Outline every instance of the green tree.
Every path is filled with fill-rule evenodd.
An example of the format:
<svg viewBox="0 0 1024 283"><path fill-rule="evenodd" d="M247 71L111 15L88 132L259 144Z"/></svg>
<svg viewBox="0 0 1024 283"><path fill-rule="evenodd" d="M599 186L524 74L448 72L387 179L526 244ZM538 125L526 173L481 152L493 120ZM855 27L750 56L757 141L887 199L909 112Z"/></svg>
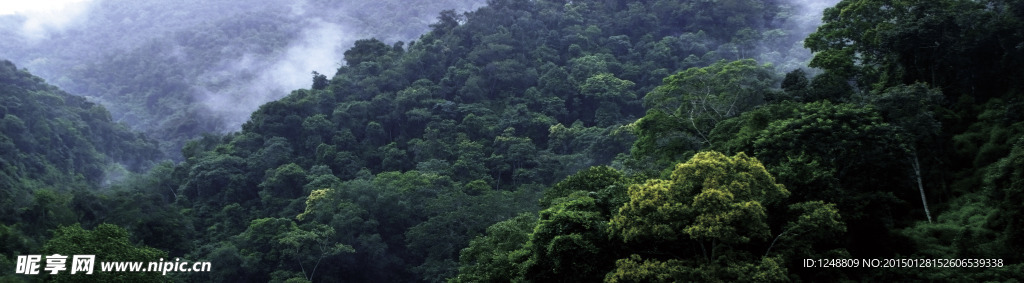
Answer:
<svg viewBox="0 0 1024 283"><path fill-rule="evenodd" d="M880 35L876 28L880 24L894 18L894 14L900 7L892 7L903 4L889 1L875 0L852 0L839 2L836 6L825 9L822 25L806 39L805 46L812 50L815 54L808 66L825 69L847 78L852 77L857 79L862 85L877 80L880 64L892 59L880 44L878 39Z"/></svg>
<svg viewBox="0 0 1024 283"><path fill-rule="evenodd" d="M997 205L999 213L993 216L987 226L996 229L1002 229L1002 235L998 236L998 241L1002 242L1005 249L991 249L998 251L1001 257L1009 259L1021 259L1020 252L1024 250L1024 222L1021 217L1022 206L1024 195L1024 138L1019 138L1008 156L1000 160L991 167L985 181L988 197Z"/></svg>
<svg viewBox="0 0 1024 283"><path fill-rule="evenodd" d="M98 270L100 262L114 261L131 262L152 262L167 258L166 252L149 247L136 245L130 241L128 232L122 228L111 224L102 224L91 230L85 230L78 225L66 226L56 229L53 237L43 245L43 253L47 255L57 254L66 255L95 255L96 268L91 275L73 274L69 271L59 273L51 277L54 281L63 282L168 282L168 278L158 272L102 272ZM70 266L71 257L68 261Z"/></svg>
<svg viewBox="0 0 1024 283"><path fill-rule="evenodd" d="M923 83L918 83L913 85L903 85L887 89L880 94L869 97L873 105L877 107L886 120L897 127L905 141L909 155L909 164L912 169L912 174L917 184L926 217L930 223L932 218L928 205L923 178L924 173L921 163L920 153L929 149L929 145L940 133L941 126L935 115L935 109L942 98L942 92Z"/></svg>
<svg viewBox="0 0 1024 283"><path fill-rule="evenodd" d="M593 115L594 124L598 126L609 126L620 122L623 117L621 109L635 99L635 95L631 90L636 84L627 80L620 79L609 73L600 73L587 78L580 86L580 93L585 101L581 107L588 109L595 109Z"/></svg>
<svg viewBox="0 0 1024 283"><path fill-rule="evenodd" d="M610 229L627 242L642 241L658 242L685 239L695 239L702 248L704 260L716 259L715 252L724 245L738 244L769 237L765 206L781 201L790 193L770 175L760 162L741 153L731 158L716 152L702 152L694 156L690 161L676 166L670 180L650 180L640 185L634 185L629 188L630 201L620 208L619 213L611 221Z"/></svg>
<svg viewBox="0 0 1024 283"><path fill-rule="evenodd" d="M849 224L850 232L847 236L850 241L847 246L854 256L883 256L906 246L898 235L893 234L887 225L904 225L916 217L903 202L919 199L914 181L907 173L909 156L905 140L898 128L885 122L881 114L873 107L819 101L807 104L785 103L766 106L721 123L712 134L717 150L728 152L750 152L758 157L773 174L792 191L796 202L820 200L836 204ZM887 249L878 249L879 245L892 245Z"/></svg>
<svg viewBox="0 0 1024 283"><path fill-rule="evenodd" d="M487 228L485 233L473 239L466 248L460 252L458 276L451 278L451 282L508 282L523 280L522 273L525 269L522 264L529 258L529 251L524 248L529 239L529 235L536 224L536 215L529 213L522 213L517 216L494 224Z"/></svg>
<svg viewBox="0 0 1024 283"><path fill-rule="evenodd" d="M819 235L817 239L806 239L810 242L826 240L831 233L841 233L845 227L834 206L820 202L801 203L792 206L798 216L772 241L772 224L768 219L769 208L780 204L790 194L764 167L758 160L741 153L731 157L715 152L701 152L688 161L677 165L669 180L649 180L642 184L635 184L629 188L629 200L609 222L609 232L626 243L637 247L630 258L617 260L616 267L605 277L606 281L617 282L658 281L784 281L789 277L783 261L791 257L785 253L773 254L771 248L786 234L795 230ZM770 243L766 251L754 249L752 243ZM680 242L692 242L692 245L679 245Z"/></svg>
<svg viewBox="0 0 1024 283"><path fill-rule="evenodd" d="M306 194L304 188L308 181L306 172L299 166L293 163L289 163L268 171L266 175L266 179L258 185L260 189L259 193L262 204L267 207L274 207L277 211L267 211L279 217L290 217L299 214L302 210L302 206L301 196Z"/></svg>
<svg viewBox="0 0 1024 283"><path fill-rule="evenodd" d="M322 224L308 224L301 227L291 220L282 218L261 218L252 221L245 231L233 237L233 241L239 248L238 254L242 260L242 266L246 269L239 279L250 280L268 279L267 275L283 280L291 277L296 273L306 280L313 280L316 276L318 269L325 258L344 253L350 253L354 251L352 247L338 242L333 228ZM260 273L268 271L281 271L284 273L272 274Z"/></svg>
<svg viewBox="0 0 1024 283"><path fill-rule="evenodd" d="M390 53L392 49L382 42L376 39L362 39L356 41L353 47L344 53L344 59L348 66L358 66L364 62L370 62L379 60L384 56Z"/></svg>
<svg viewBox="0 0 1024 283"><path fill-rule="evenodd" d="M339 243L335 238L335 230L331 227L327 225L313 223L309 225L308 230L302 229L294 229L286 233L279 240L284 246L285 252L295 258L299 265L306 281L313 281L316 276L316 272L324 258L337 255L341 253L351 253L355 250L350 246Z"/></svg>
<svg viewBox="0 0 1024 283"><path fill-rule="evenodd" d="M518 208L532 206L528 198L517 198L512 192L491 189L484 181L474 181L467 184L440 193L429 201L425 211L429 218L411 227L404 234L410 253L423 257L422 263L412 269L424 280L436 282L443 281L456 275L459 264L457 260L459 251L466 247L475 235L482 233L496 219L504 219L514 216Z"/></svg>
<svg viewBox="0 0 1024 283"><path fill-rule="evenodd" d="M565 281L569 279L592 282L600 280L604 272L612 267L614 260L614 244L607 235L608 215L603 213L603 209L599 202L585 192L578 191L568 196L557 199L550 207L540 212L537 222L529 241L524 248L529 251L531 256L525 264L525 280L541 282L552 282Z"/></svg>
<svg viewBox="0 0 1024 283"><path fill-rule="evenodd" d="M816 52L809 66L824 69L841 77L855 80L862 88L878 90L897 85L924 82L943 89L948 94L954 93L981 96L1000 93L1015 85L992 78L1019 74L1018 66L1021 54L1008 51L1011 45L1019 45L1020 41L1005 41L998 39L1009 34L1020 35L1021 25L1019 10L1013 12L1012 4L1005 1L970 1L958 0L924 1L844 0L825 10L821 26L805 40L805 46Z"/></svg>
<svg viewBox="0 0 1024 283"><path fill-rule="evenodd" d="M312 72L313 78L313 82L311 88L315 90L322 90L326 88L329 84L329 81L325 74L323 75L315 71Z"/></svg>
<svg viewBox="0 0 1024 283"><path fill-rule="evenodd" d="M703 144L711 144L707 136L718 122L749 110L756 106L764 103L765 95L777 83L774 73L769 66L758 65L754 60L747 59L732 62L720 61L710 66L701 68L692 68L665 78L663 84L650 93L644 98L649 114L653 111L658 111L675 119L688 130L703 141ZM662 135L671 133L653 132L644 135Z"/></svg>

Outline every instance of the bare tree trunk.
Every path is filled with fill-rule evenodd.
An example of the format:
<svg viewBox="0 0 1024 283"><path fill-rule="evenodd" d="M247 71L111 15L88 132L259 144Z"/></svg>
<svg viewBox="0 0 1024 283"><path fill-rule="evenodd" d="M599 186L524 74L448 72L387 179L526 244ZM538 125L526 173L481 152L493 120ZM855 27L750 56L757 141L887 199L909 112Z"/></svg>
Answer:
<svg viewBox="0 0 1024 283"><path fill-rule="evenodd" d="M929 209L928 208L926 197L923 187L923 183L922 181L919 160L916 149L914 149L912 153L913 161L912 165L914 170L917 182L921 197L924 210L929 223L933 222L932 221Z"/></svg>
<svg viewBox="0 0 1024 283"><path fill-rule="evenodd" d="M793 229L792 227L782 232L774 239L766 250L765 257L766 257L769 255L770 251L778 240L784 235L788 232Z"/></svg>

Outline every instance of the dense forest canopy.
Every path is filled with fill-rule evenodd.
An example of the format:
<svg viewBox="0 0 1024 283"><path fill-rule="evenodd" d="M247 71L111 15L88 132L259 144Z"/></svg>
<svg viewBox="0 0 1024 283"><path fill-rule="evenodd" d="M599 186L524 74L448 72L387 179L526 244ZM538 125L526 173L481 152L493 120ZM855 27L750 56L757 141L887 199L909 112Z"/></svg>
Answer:
<svg viewBox="0 0 1024 283"><path fill-rule="evenodd" d="M156 121L164 126L133 133L99 105L66 93L8 62L2 74L2 171L4 223L0 223L0 277L15 280L75 278L12 275L17 254L103 250L97 235L111 235L109 261L168 256L215 263L213 271L109 280L418 282L567 281L882 281L909 280L1012 281L1022 276L1024 167L1024 87L1018 79L1024 70L1024 4L1010 0L881 1L877 0L805 1L608 1L492 0L472 11L442 10L419 37L400 35L354 40L330 72L299 70L304 86L258 107L236 131L220 132L218 117L192 115L204 102L172 89L252 87L279 54L290 54L294 36L323 28L289 20L342 14L408 29L406 22L386 22L368 7L320 0L291 5L266 0L267 11L251 7L240 16L210 15L211 20L152 39L142 37L121 43L136 46L86 59L79 69L55 70L60 85L111 107L124 120ZM805 267L807 259L985 259L985 267L853 268ZM180 148L181 158L163 162L159 149ZM153 5L174 18L183 16L158 1ZM53 67L77 61L67 53Z"/></svg>

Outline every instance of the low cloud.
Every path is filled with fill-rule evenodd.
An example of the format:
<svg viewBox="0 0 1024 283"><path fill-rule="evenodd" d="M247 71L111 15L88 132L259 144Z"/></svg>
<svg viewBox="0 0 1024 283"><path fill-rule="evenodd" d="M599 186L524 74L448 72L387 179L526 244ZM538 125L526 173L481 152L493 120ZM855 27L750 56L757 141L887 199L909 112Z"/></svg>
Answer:
<svg viewBox="0 0 1024 283"><path fill-rule="evenodd" d="M803 46L803 39L816 30L821 24L821 20L824 9L825 9L833 6L841 0L791 0L789 3L794 14L790 21L784 29L789 37L797 40L784 40L780 42L769 40L770 36L760 44L764 46L774 46L770 49L777 51L766 52L759 55L759 61L773 63L778 71L788 72L798 68L805 68L812 56L811 51ZM778 45L779 43L792 44L790 46Z"/></svg>
<svg viewBox="0 0 1024 283"><path fill-rule="evenodd" d="M340 25L319 19L310 19L306 25L308 27L298 39L294 41L282 52L269 55L245 54L230 61L222 62L222 67L201 76L205 80L196 85L197 94L209 113L223 121L222 131L233 131L238 129L260 105L286 96L291 90L310 87L312 80L312 71L332 76L341 65L344 50L350 47L357 37Z"/></svg>
<svg viewBox="0 0 1024 283"><path fill-rule="evenodd" d="M23 21L20 29L20 35L31 42L37 42L48 37L54 33L61 32L76 24L80 24L89 11L92 6L92 0L64 0L60 1L21 1L24 3L14 4L4 4L9 6L5 10L0 11L0 15L9 14L23 17Z"/></svg>

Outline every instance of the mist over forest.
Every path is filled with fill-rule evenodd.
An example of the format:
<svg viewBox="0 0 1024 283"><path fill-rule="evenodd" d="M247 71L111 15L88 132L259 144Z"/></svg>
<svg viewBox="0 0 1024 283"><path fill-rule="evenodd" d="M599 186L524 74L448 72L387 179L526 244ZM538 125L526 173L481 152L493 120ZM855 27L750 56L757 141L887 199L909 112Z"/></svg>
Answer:
<svg viewBox="0 0 1024 283"><path fill-rule="evenodd" d="M34 8L27 4L0 4L0 281L193 282L366 282L991 281L1015 282L1024 276L1024 80L1024 2L1012 0L717 0L587 1L531 0L360 1L314 0L194 1L68 0ZM52 271L43 260L34 273L26 255L95 254L99 262L210 262L211 270L170 272L110 270L98 263L92 277Z"/></svg>
<svg viewBox="0 0 1024 283"><path fill-rule="evenodd" d="M291 91L308 85L311 71L332 75L342 63L342 54L359 38L377 38L386 42L411 41L426 31L440 11L449 9L463 12L483 5L484 1L435 1L410 4L399 1L290 1L276 0L239 2L235 1L154 1L84 0L51 10L0 16L1 33L7 40L0 44L0 57L10 60L61 88L101 103L111 110L115 120L163 141L164 151L177 160L183 143L204 133L225 133L237 130L261 104L283 97Z"/></svg>

